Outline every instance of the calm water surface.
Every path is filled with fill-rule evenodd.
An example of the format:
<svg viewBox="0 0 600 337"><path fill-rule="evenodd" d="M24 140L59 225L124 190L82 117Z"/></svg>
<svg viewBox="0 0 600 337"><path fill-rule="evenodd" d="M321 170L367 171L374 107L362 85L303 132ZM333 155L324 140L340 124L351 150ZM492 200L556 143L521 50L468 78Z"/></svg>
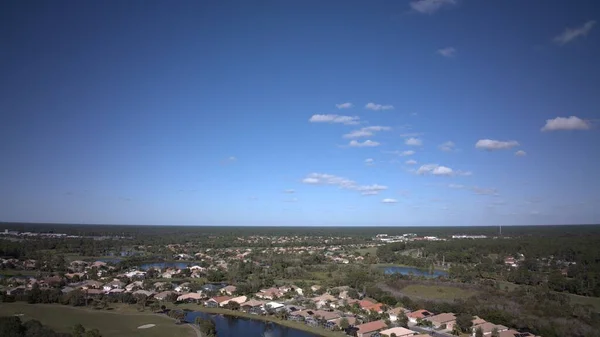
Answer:
<svg viewBox="0 0 600 337"><path fill-rule="evenodd" d="M148 270L152 268L156 268L160 269L171 268L184 269L188 267L188 265L193 265L188 262L155 262L153 263L146 263L140 266L141 271L142 270Z"/></svg>
<svg viewBox="0 0 600 337"><path fill-rule="evenodd" d="M192 323L195 321L196 317L211 318L215 323L217 331L218 337L318 337L320 336L306 332L278 325L274 323L222 315L211 315L204 313L195 311L186 313L186 321Z"/></svg>
<svg viewBox="0 0 600 337"><path fill-rule="evenodd" d="M402 267L397 266L393 267L384 267L384 274L394 274L398 273L404 275L411 275L429 277L433 278L441 276L445 277L449 275L446 271L434 270L433 274L430 274L428 270L424 270L412 267Z"/></svg>

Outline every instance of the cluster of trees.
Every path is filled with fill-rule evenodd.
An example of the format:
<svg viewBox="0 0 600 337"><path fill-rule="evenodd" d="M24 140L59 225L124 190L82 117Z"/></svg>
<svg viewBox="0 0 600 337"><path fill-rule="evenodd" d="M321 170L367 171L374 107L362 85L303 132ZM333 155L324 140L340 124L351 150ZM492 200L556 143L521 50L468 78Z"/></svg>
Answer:
<svg viewBox="0 0 600 337"><path fill-rule="evenodd" d="M568 295L557 293L541 287L520 287L508 292L491 287L479 286L474 296L450 302L426 300L417 300L404 296L400 298L398 305L414 310L425 308L433 312L451 312L478 316L488 321L532 332L545 337L585 337L600 336L600 314L590 305L584 305L571 303ZM388 280L387 285L400 289L408 282L404 280Z"/></svg>
<svg viewBox="0 0 600 337"><path fill-rule="evenodd" d="M19 317L13 316L9 316L5 317L0 317L0 336L5 337L103 337L97 329L87 330L80 323L73 327L72 333L62 333L56 332L49 328L42 325L38 320L29 320L23 323Z"/></svg>
<svg viewBox="0 0 600 337"><path fill-rule="evenodd" d="M199 327L201 334L205 337L216 337L217 335L216 327L214 323L211 319L205 319L201 317L196 317L195 322Z"/></svg>
<svg viewBox="0 0 600 337"><path fill-rule="evenodd" d="M566 292L587 296L600 296L600 250L596 248L600 237L596 232L585 232L586 235L552 235L533 238L527 236L521 237L498 239L455 240L428 242L418 241L403 243L394 243L378 247L377 256L380 262L403 264L423 268L429 268L433 265L450 265L449 277L462 282L475 283L482 279L493 279L534 286L544 285L555 291ZM505 265L504 260L507 256L518 257L521 253L525 257L516 268ZM410 250L419 252L419 258L403 253Z"/></svg>

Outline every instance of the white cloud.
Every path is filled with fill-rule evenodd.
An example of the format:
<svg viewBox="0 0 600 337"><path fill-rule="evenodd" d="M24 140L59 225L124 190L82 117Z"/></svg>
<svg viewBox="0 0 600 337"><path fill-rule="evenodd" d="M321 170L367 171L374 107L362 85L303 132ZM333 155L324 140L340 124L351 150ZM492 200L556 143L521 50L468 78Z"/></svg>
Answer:
<svg viewBox="0 0 600 337"><path fill-rule="evenodd" d="M454 143L451 141L447 141L439 146L439 149L446 152L450 152L454 151L455 147L455 143Z"/></svg>
<svg viewBox="0 0 600 337"><path fill-rule="evenodd" d="M382 131L387 131L391 130L391 127L383 126L367 126L369 127L365 127L358 130L354 130L347 134L343 135L343 138L356 138L373 136L375 132Z"/></svg>
<svg viewBox="0 0 600 337"><path fill-rule="evenodd" d="M365 104L365 108L369 110L377 111L386 110L390 110L394 108L392 105L387 105L377 104L372 102Z"/></svg>
<svg viewBox="0 0 600 337"><path fill-rule="evenodd" d="M405 142L406 145L417 146L421 146L423 141L417 138L411 137L412 138L408 138Z"/></svg>
<svg viewBox="0 0 600 337"><path fill-rule="evenodd" d="M448 167L435 164L425 164L420 167L416 172L417 174L422 175L426 175L430 174L440 176L470 176L472 173L469 171L456 171Z"/></svg>
<svg viewBox="0 0 600 337"><path fill-rule="evenodd" d="M456 49L453 47L447 47L445 48L444 48L437 50L437 53L445 57L452 57L456 55Z"/></svg>
<svg viewBox="0 0 600 337"><path fill-rule="evenodd" d="M397 203L397 200L395 199L390 198L386 198L381 201L383 203L389 204L396 203Z"/></svg>
<svg viewBox="0 0 600 337"><path fill-rule="evenodd" d="M238 159L236 157L232 156L231 156L227 159L230 161L235 161Z"/></svg>
<svg viewBox="0 0 600 337"><path fill-rule="evenodd" d="M336 108L339 109L345 109L352 108L353 106L353 104L349 102L345 102L347 103L336 104Z"/></svg>
<svg viewBox="0 0 600 337"><path fill-rule="evenodd" d="M311 173L301 181L306 184L317 185L330 185L337 186L340 188L359 192L363 195L375 195L382 191L389 189L387 186L377 184L369 185L358 185L355 181L345 178L329 174L317 173Z"/></svg>
<svg viewBox="0 0 600 337"><path fill-rule="evenodd" d="M461 189L465 188L465 186L460 184L449 184L448 187L450 188L457 189Z"/></svg>
<svg viewBox="0 0 600 337"><path fill-rule="evenodd" d="M404 163L408 165L413 165L417 164L417 161L412 159L408 160Z"/></svg>
<svg viewBox="0 0 600 337"><path fill-rule="evenodd" d="M402 151L395 150L393 151L381 151L384 153L396 155L401 156L410 156L415 154L416 152L412 150L408 150Z"/></svg>
<svg viewBox="0 0 600 337"><path fill-rule="evenodd" d="M433 168L432 174L436 175L440 175L449 176L453 174L453 170L451 168L443 166L439 166L434 169Z"/></svg>
<svg viewBox="0 0 600 337"><path fill-rule="evenodd" d="M295 190L293 189L287 189L283 191L285 192L283 193L291 194L295 193Z"/></svg>
<svg viewBox="0 0 600 337"><path fill-rule="evenodd" d="M350 141L349 146L354 147L375 147L380 145L380 143L375 141L367 140L363 141L365 142L360 142L355 140L351 140L353 141Z"/></svg>
<svg viewBox="0 0 600 337"><path fill-rule="evenodd" d="M382 131L387 131L391 130L391 127L385 126L370 126L362 128L367 131L375 132Z"/></svg>
<svg viewBox="0 0 600 337"><path fill-rule="evenodd" d="M316 123L335 123L347 125L354 125L359 124L359 117L355 116L345 116L333 114L317 114L312 116L309 120L309 122Z"/></svg>
<svg viewBox="0 0 600 337"><path fill-rule="evenodd" d="M570 130L587 130L591 128L590 122L581 119L575 116L568 117L557 117L553 119L547 119L544 127L542 127L541 131L547 131Z"/></svg>
<svg viewBox="0 0 600 337"><path fill-rule="evenodd" d="M518 146L520 146L518 142L513 140L509 141L502 141L486 139L480 139L475 145L476 148L491 151L495 150L508 149Z"/></svg>
<svg viewBox="0 0 600 337"><path fill-rule="evenodd" d="M420 13L427 14L432 14L440 9L445 6L456 5L456 0L417 0L410 3L410 7L414 10Z"/></svg>
<svg viewBox="0 0 600 337"><path fill-rule="evenodd" d="M517 151L515 152L515 156L526 156L526 152L522 150Z"/></svg>
<svg viewBox="0 0 600 337"><path fill-rule="evenodd" d="M389 189L387 188L389 187L381 185L375 184L373 185L359 186L355 189L360 192L361 192L361 194L366 196L371 195L376 195L380 192Z"/></svg>
<svg viewBox="0 0 600 337"><path fill-rule="evenodd" d="M581 36L586 36L591 30L597 22L592 20L587 22L581 26L576 28L566 28L564 32L554 38L554 42L562 46L568 43Z"/></svg>
<svg viewBox="0 0 600 337"><path fill-rule="evenodd" d="M365 160L365 164L368 165L373 165L374 163L374 159L370 158L369 158Z"/></svg>

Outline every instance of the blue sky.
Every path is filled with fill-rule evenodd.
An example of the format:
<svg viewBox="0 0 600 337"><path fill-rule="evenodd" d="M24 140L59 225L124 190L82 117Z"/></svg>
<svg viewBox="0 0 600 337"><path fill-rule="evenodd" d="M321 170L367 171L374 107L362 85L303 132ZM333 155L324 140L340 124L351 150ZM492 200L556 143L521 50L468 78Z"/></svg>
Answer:
<svg viewBox="0 0 600 337"><path fill-rule="evenodd" d="M30 3L5 0L0 7L0 74L0 221L191 225L506 225L600 223L599 135L600 105L600 4L596 1L522 1L422 0L418 1L128 1Z"/></svg>

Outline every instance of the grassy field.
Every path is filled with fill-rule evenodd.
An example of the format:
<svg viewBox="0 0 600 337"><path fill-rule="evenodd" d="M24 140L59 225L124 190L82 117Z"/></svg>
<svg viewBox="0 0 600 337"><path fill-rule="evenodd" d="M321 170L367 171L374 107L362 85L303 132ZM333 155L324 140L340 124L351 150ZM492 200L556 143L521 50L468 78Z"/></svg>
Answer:
<svg viewBox="0 0 600 337"><path fill-rule="evenodd" d="M213 314L220 314L257 320L277 323L277 324L295 329L309 332L324 337L341 337L346 335L341 332L336 332L317 327L313 327L300 322L281 320L272 316L264 316L251 314L240 311L234 311L221 308L209 308L200 306L196 304L181 304L174 306L174 308L185 309L196 311L200 311Z"/></svg>
<svg viewBox="0 0 600 337"><path fill-rule="evenodd" d="M600 312L600 297L590 297L567 293L561 293L566 295L570 298L571 304L581 304L585 305L587 304L591 305L595 308L597 312ZM497 281L500 285L502 290L512 291L520 287L524 286L505 281Z"/></svg>
<svg viewBox="0 0 600 337"><path fill-rule="evenodd" d="M403 288L402 288L400 292L405 295L411 297L415 297L424 299L439 300L453 300L459 298L467 298L476 294L476 291L454 287L449 286L427 285L409 285Z"/></svg>
<svg viewBox="0 0 600 337"><path fill-rule="evenodd" d="M173 336L196 337L196 332L188 325L176 325L175 321L165 316L148 313L138 313L131 307L119 306L110 311L104 311L51 304L30 304L17 302L15 303L3 303L0 307L0 316L5 316L19 314L22 320L36 319L57 331L70 332L75 324L80 323L87 329L98 328L104 337L154 337ZM157 326L147 329L137 329L137 327L145 324L154 324Z"/></svg>
<svg viewBox="0 0 600 337"><path fill-rule="evenodd" d="M600 312L600 297L589 297L572 294L569 294L570 299L572 304L582 304L584 305L588 304L594 306L597 312Z"/></svg>
<svg viewBox="0 0 600 337"><path fill-rule="evenodd" d="M368 253L372 256L375 256L378 247L370 247L366 248L361 248L356 250L360 255L364 255L367 253Z"/></svg>

